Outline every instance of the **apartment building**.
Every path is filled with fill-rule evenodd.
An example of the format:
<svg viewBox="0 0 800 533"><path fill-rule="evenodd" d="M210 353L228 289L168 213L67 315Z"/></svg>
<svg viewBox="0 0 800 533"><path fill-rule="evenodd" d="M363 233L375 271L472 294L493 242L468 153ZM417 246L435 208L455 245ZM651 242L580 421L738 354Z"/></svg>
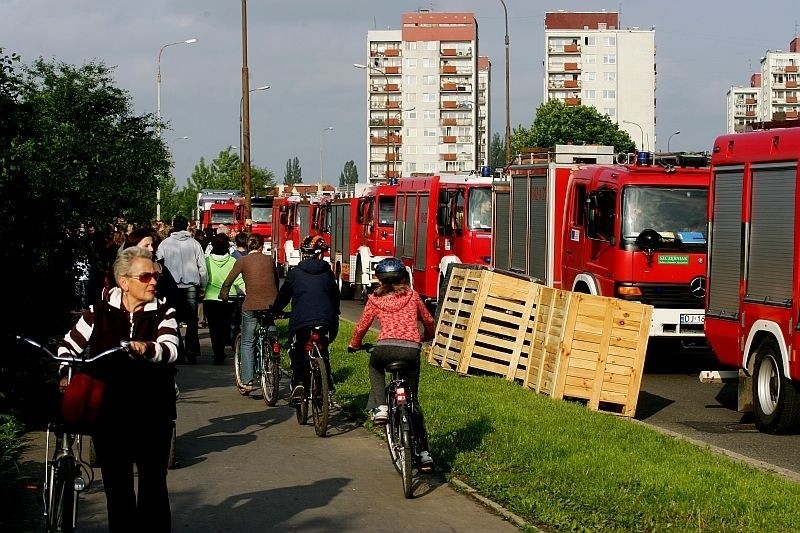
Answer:
<svg viewBox="0 0 800 533"><path fill-rule="evenodd" d="M727 133L745 132L761 123L791 121L797 121L800 117L800 105L797 100L800 95L798 72L800 68L800 38L796 37L789 44L789 51L778 50L774 51L768 50L760 60L760 71L751 75L750 87L732 86L727 93Z"/></svg>
<svg viewBox="0 0 800 533"><path fill-rule="evenodd" d="M640 150L656 151L656 97L655 29L643 30L637 27L620 29L619 12L574 12L558 11L545 13L544 100L558 99L568 106L577 105L591 106L607 116L623 130L628 132Z"/></svg>
<svg viewBox="0 0 800 533"><path fill-rule="evenodd" d="M727 126L726 131L729 133L736 133L746 131L754 123L759 121L758 114L759 99L761 88L761 73L756 73L751 76L750 87L732 86L727 93Z"/></svg>
<svg viewBox="0 0 800 533"><path fill-rule="evenodd" d="M417 172L462 172L479 169L489 161L490 139L489 99L491 64L489 59L478 55L478 27L473 13L437 13L422 10L401 15L401 29L367 31L367 63L355 65L366 70L367 108L367 162L369 182L380 182Z"/></svg>

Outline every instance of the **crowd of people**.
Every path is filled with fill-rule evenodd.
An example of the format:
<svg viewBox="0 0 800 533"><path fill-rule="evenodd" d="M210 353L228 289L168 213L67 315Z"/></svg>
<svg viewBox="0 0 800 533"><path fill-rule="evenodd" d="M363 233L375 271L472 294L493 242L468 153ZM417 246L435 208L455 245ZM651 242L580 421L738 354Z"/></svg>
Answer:
<svg viewBox="0 0 800 533"><path fill-rule="evenodd" d="M103 350L123 340L131 342L129 353L98 364L98 374L105 382L100 418L95 434L96 450L103 475L110 531L171 531L171 514L166 480L170 442L176 413L175 364L196 364L200 355L200 304L209 330L214 364L223 365L236 326L241 327L241 376L250 391L253 387L253 344L257 311L271 311L274 317L290 306L289 333L293 404L303 400L308 372L304 347L313 327L324 326L331 343L339 330L340 296L337 282L325 255L329 247L323 236L308 236L301 245L302 260L280 284L274 260L264 252L264 239L260 234L239 232L232 236L226 227L194 232L186 217L175 216L170 227L154 227L115 229L105 238L90 224L86 234L91 246L88 305L77 322L64 337L60 350L79 353L85 350ZM400 261L391 257L381 262L377 271L380 287L370 296L349 344L349 352L358 349L368 328L377 317L382 327L369 363L371 390L368 404L374 425L387 423L387 408L384 403L385 367L391 360L404 359L415 363L410 386L417 390L422 342L433 336L433 319L409 283L408 274ZM433 469L421 408L415 424L422 441L421 471ZM240 317L234 316L234 300L242 296ZM336 391L329 363L329 391Z"/></svg>

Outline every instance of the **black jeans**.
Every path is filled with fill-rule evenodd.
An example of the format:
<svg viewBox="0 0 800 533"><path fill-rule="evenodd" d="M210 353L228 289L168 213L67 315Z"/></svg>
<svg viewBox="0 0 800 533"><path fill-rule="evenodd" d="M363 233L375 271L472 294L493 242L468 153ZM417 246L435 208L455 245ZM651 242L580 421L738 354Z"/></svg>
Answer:
<svg viewBox="0 0 800 533"><path fill-rule="evenodd" d="M186 328L185 339L178 327L179 347L179 359L186 358L190 360L195 360L200 354L200 349L198 323L198 289L196 285L184 288L177 288L178 300L176 303L176 316L179 323L182 322L186 324Z"/></svg>
<svg viewBox="0 0 800 533"><path fill-rule="evenodd" d="M233 310L233 303L225 302L218 300L204 300L203 305L213 352L215 362L220 363L225 359L225 347L231 344L231 322Z"/></svg>

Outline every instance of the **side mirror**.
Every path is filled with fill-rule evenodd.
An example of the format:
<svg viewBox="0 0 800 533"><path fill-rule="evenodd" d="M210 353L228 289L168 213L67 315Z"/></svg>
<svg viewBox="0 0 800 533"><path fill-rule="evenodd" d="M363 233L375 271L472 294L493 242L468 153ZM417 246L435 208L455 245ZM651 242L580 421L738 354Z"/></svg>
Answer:
<svg viewBox="0 0 800 533"><path fill-rule="evenodd" d="M447 190L445 189L440 189L438 195L438 204L448 204L450 200L450 196Z"/></svg>
<svg viewBox="0 0 800 533"><path fill-rule="evenodd" d="M441 205L437 208L436 219L438 228L444 235L448 235L452 232L452 228L450 224L450 211L449 206L445 205Z"/></svg>

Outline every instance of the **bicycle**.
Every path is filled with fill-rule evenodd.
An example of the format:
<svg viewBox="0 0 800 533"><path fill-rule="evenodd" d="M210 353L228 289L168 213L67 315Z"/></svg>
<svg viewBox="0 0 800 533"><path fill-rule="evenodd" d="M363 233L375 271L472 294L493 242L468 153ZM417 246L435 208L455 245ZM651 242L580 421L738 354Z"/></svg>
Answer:
<svg viewBox="0 0 800 533"><path fill-rule="evenodd" d="M311 326L309 337L303 350L308 361L309 369L308 386L304 391L304 398L295 405L296 417L299 424L303 425L307 423L310 408L316 435L322 437L326 436L330 409L330 398L327 363L323 353L328 350L329 339L327 326Z"/></svg>
<svg viewBox="0 0 800 533"><path fill-rule="evenodd" d="M70 533L76 531L78 510L78 495L90 488L94 480L94 472L91 464L83 459L83 435L71 432L61 419L48 422L46 433L44 481L42 485L42 499L47 533L62 532ZM50 358L66 364L66 383L69 384L73 376L83 363L90 363L112 353L129 350L130 341L121 341L120 345L113 347L93 356L83 357L76 354L65 356L56 355L35 340L27 337L17 336L18 342L24 342L47 354ZM51 434L54 438L51 456Z"/></svg>
<svg viewBox="0 0 800 533"><path fill-rule="evenodd" d="M280 360L280 344L274 315L268 310L255 311L257 323L254 336L253 347L254 352L253 367L253 385L258 381L263 394L263 399L268 406L275 406L278 400L281 375ZM241 376L242 359L241 354L241 333L237 333L234 343L234 373L236 386L242 396L250 393L252 388L242 381Z"/></svg>

